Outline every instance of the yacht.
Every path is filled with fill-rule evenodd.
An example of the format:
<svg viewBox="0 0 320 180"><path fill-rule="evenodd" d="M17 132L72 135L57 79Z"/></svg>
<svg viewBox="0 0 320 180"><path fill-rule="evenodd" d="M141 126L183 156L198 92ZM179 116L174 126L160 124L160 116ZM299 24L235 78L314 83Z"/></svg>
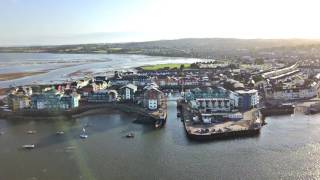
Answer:
<svg viewBox="0 0 320 180"><path fill-rule="evenodd" d="M27 134L35 134L37 132L33 130L29 130L28 132L27 130Z"/></svg>
<svg viewBox="0 0 320 180"><path fill-rule="evenodd" d="M56 134L59 135L63 135L65 133L62 131L57 131Z"/></svg>
<svg viewBox="0 0 320 180"><path fill-rule="evenodd" d="M28 145L23 145L22 148L27 149L34 149L35 147L35 145L33 144L26 144Z"/></svg>
<svg viewBox="0 0 320 180"><path fill-rule="evenodd" d="M126 137L129 138L133 138L134 137L134 133L131 132L127 134Z"/></svg>
<svg viewBox="0 0 320 180"><path fill-rule="evenodd" d="M87 136L86 131L84 127L82 130L82 134L80 134L80 138L83 139L84 139L88 138L88 134Z"/></svg>

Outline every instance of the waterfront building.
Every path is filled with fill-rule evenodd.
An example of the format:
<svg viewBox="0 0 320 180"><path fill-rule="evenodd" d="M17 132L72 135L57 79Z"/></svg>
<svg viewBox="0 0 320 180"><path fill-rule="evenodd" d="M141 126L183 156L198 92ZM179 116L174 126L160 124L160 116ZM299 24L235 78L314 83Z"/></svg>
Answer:
<svg viewBox="0 0 320 180"><path fill-rule="evenodd" d="M51 89L39 94L34 94L31 96L32 108L37 109L60 109L60 100L63 95L58 91L53 88Z"/></svg>
<svg viewBox="0 0 320 180"><path fill-rule="evenodd" d="M258 91L254 89L250 90L239 90L235 92L239 95L238 106L241 111L246 111L252 108L257 107L258 103L259 105L259 100Z"/></svg>
<svg viewBox="0 0 320 180"><path fill-rule="evenodd" d="M83 97L88 97L89 95L90 94L98 90L98 89L95 83L90 83L92 84L89 84L85 86L80 89L79 90L79 91Z"/></svg>
<svg viewBox="0 0 320 180"><path fill-rule="evenodd" d="M88 98L87 97L88 102L98 103L109 102L109 98L110 100L109 96L108 91L104 90L99 90L101 91L97 91L89 93Z"/></svg>
<svg viewBox="0 0 320 180"><path fill-rule="evenodd" d="M99 103L116 102L118 99L118 94L116 90L100 90L98 91L97 91L89 93L87 100L88 102L95 103Z"/></svg>
<svg viewBox="0 0 320 180"><path fill-rule="evenodd" d="M149 85L144 88L143 99L143 103L144 107L148 108L150 110L155 110L161 107L161 103L163 103L164 97L164 93L158 89L158 87L153 85Z"/></svg>
<svg viewBox="0 0 320 180"><path fill-rule="evenodd" d="M31 97L31 108L34 109L40 110L42 109L55 110L68 109L75 108L79 106L80 95L79 95L75 92L69 94L65 94L53 88L51 89L41 93L33 94Z"/></svg>
<svg viewBox="0 0 320 180"><path fill-rule="evenodd" d="M224 112L229 112L233 110L238 106L237 103L238 99L236 94L221 87L217 87L211 88L212 87L209 87L205 88L197 88L193 89L185 94L185 100L188 101L191 106L196 109L201 110L199 111L203 113Z"/></svg>
<svg viewBox="0 0 320 180"><path fill-rule="evenodd" d="M28 96L25 94L10 94L8 97L8 104L9 108L13 111L16 111L22 109L31 107L30 106L30 100L29 96Z"/></svg>
<svg viewBox="0 0 320 180"><path fill-rule="evenodd" d="M126 101L131 100L133 101L135 97L135 93L137 90L137 86L136 86L132 84L128 84L124 86L119 89L119 92L121 96L121 99Z"/></svg>
<svg viewBox="0 0 320 180"><path fill-rule="evenodd" d="M291 100L308 99L312 98L317 96L319 91L319 87L318 83L314 82L307 86L283 87L275 88L266 88L266 93L265 93L267 100L278 100L287 101Z"/></svg>
<svg viewBox="0 0 320 180"><path fill-rule="evenodd" d="M60 100L60 109L65 109L65 110L79 107L79 105L80 95L76 94L72 94L68 95L66 94L62 96Z"/></svg>
<svg viewBox="0 0 320 180"><path fill-rule="evenodd" d="M13 89L7 97L8 105L11 110L16 111L20 109L30 108L30 97L32 94L32 88L30 87L19 87L14 89Z"/></svg>

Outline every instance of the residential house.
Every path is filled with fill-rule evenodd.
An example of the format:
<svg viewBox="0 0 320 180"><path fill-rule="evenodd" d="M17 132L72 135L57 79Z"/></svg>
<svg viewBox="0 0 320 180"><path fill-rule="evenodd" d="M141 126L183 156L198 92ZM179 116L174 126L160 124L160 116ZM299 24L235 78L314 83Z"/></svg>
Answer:
<svg viewBox="0 0 320 180"><path fill-rule="evenodd" d="M31 108L40 110L42 109L55 110L68 109L75 108L79 106L80 95L79 95L75 92L74 92L70 94L65 94L53 88L50 90L48 90L41 93L33 94L31 97Z"/></svg>
<svg viewBox="0 0 320 180"><path fill-rule="evenodd" d="M30 108L30 95L32 95L32 88L28 87L20 87L16 89L15 89L9 94L7 98L8 102L8 105L11 110L16 111L20 109Z"/></svg>
<svg viewBox="0 0 320 180"><path fill-rule="evenodd" d="M87 101L93 103L101 103L112 102L116 102L118 99L118 94L116 90L98 90L100 91L91 92L88 96Z"/></svg>
<svg viewBox="0 0 320 180"><path fill-rule="evenodd" d="M250 90L239 90L235 92L238 93L239 97L239 100L238 105L240 110L245 111L255 107L259 104L259 100L258 91L254 89Z"/></svg>
<svg viewBox="0 0 320 180"><path fill-rule="evenodd" d="M65 94L61 97L60 102L60 109L65 109L65 110L79 107L79 105L80 95L76 93L71 93L73 94Z"/></svg>
<svg viewBox="0 0 320 180"><path fill-rule="evenodd" d="M109 95L107 90L101 90L97 91L89 93L88 98L87 97L88 102L101 103L109 102Z"/></svg>
<svg viewBox="0 0 320 180"><path fill-rule="evenodd" d="M60 99L62 96L62 94L58 91L54 89L50 89L52 90L49 90L39 94L33 94L31 97L32 104L32 108L37 109L60 109Z"/></svg>
<svg viewBox="0 0 320 180"><path fill-rule="evenodd" d="M143 103L144 107L148 108L150 110L155 110L159 108L163 102L164 98L164 93L157 88L157 86L151 85L150 86L146 86L144 89L143 98Z"/></svg>
<svg viewBox="0 0 320 180"><path fill-rule="evenodd" d="M223 112L229 112L235 109L236 109L237 105L238 98L236 94L221 87L217 87L211 88L212 87L208 87L206 88L197 88L193 89L185 94L185 100L189 102L189 103L192 107L193 108L200 110L200 112L204 113Z"/></svg>
<svg viewBox="0 0 320 180"><path fill-rule="evenodd" d="M121 96L121 99L125 101L133 101L135 97L135 93L137 90L137 86L136 86L132 84L128 84L124 86L119 89L119 92Z"/></svg>

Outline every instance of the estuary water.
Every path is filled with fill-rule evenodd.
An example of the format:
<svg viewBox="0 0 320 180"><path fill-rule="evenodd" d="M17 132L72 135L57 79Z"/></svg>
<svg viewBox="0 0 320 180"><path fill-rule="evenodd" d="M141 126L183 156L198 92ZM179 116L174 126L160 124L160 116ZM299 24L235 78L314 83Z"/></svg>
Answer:
<svg viewBox="0 0 320 180"><path fill-rule="evenodd" d="M46 72L41 74L25 77L18 79L6 81L0 81L0 88L12 86L34 84L34 83L41 84L59 82L63 82L67 80L77 79L89 75L112 75L114 70L130 70L138 66L154 64L175 63L192 63L202 60L191 58L167 57L136 55L108 54L62 54L40 53L0 53L0 74L27 72Z"/></svg>
<svg viewBox="0 0 320 180"><path fill-rule="evenodd" d="M267 125L263 127L259 137L239 138L229 140L205 142L195 142L188 139L185 134L181 121L176 118L176 104L173 100L168 105L168 120L166 126L161 129L155 129L147 125L134 124L135 117L130 114L114 111L83 117L75 120L37 121L24 121L0 120L0 128L4 133L0 138L0 180L41 179L51 180L62 179L74 180L83 179L87 180L124 179L176 179L181 180L194 179L320 179L320 115L307 116L298 114L291 116L277 116L266 119ZM21 145L35 143L37 148L31 150L20 150ZM84 140L80 139L79 135L84 126L90 137ZM131 139L123 137L129 132L135 132L135 137ZM31 135L26 134L27 130L34 130L38 133ZM64 135L59 136L54 133L61 130L65 131Z"/></svg>

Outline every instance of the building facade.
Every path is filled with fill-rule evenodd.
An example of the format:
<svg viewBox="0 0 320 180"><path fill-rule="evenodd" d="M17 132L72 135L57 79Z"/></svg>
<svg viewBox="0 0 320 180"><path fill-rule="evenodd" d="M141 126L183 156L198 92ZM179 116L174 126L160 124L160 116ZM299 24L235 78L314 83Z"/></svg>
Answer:
<svg viewBox="0 0 320 180"><path fill-rule="evenodd" d="M132 84L128 84L125 86L121 87L119 91L121 96L121 99L125 101L129 101L129 100L133 101L135 97L135 93L137 90L137 86L136 86Z"/></svg>
<svg viewBox="0 0 320 180"><path fill-rule="evenodd" d="M155 110L161 107L161 103L163 102L164 98L164 93L160 91L157 87L153 86L146 86L144 89L143 97L143 101L144 107L148 108L150 110Z"/></svg>
<svg viewBox="0 0 320 180"><path fill-rule="evenodd" d="M236 102L238 101L237 96L235 93L231 93L231 92L221 87L217 87L213 88L209 87L208 88L200 89L201 88L196 88L190 91L185 94L185 98L189 103L190 105L204 113L219 112L229 112L235 109L237 106Z"/></svg>
<svg viewBox="0 0 320 180"><path fill-rule="evenodd" d="M259 100L258 91L256 90L239 90L235 92L238 93L239 97L239 98L238 104L239 110L244 111L248 110L255 107L259 104Z"/></svg>
<svg viewBox="0 0 320 180"><path fill-rule="evenodd" d="M79 106L80 95L76 93L66 94L61 93L61 92L54 89L52 89L41 93L33 94L31 97L31 108L40 110L44 109L51 110L63 110L75 108Z"/></svg>

